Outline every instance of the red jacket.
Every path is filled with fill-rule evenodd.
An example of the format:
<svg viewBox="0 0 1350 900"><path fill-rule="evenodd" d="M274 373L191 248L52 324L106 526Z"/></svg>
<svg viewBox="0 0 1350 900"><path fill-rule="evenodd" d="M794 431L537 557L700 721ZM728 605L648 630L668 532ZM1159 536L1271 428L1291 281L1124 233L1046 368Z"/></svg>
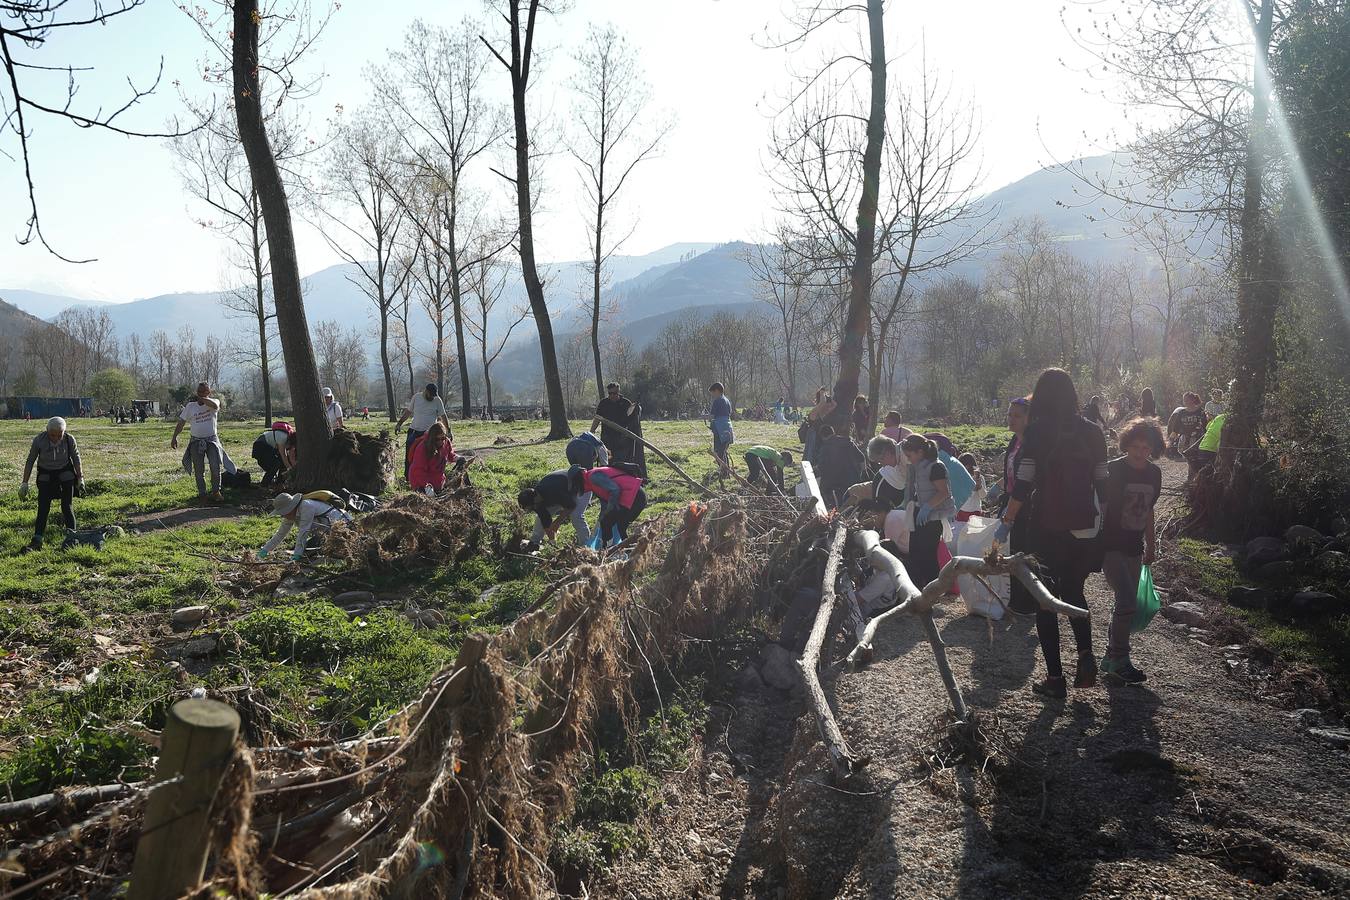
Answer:
<svg viewBox="0 0 1350 900"><path fill-rule="evenodd" d="M457 459L452 445L448 437L442 444L438 452L428 457L425 445L428 439L427 435L423 435L414 442L409 452L410 467L409 472L409 484L415 491L429 485L438 490L444 487L446 466Z"/></svg>
<svg viewBox="0 0 1350 900"><path fill-rule="evenodd" d="M610 480L618 486L618 505L626 509L631 507L642 484L641 479L621 469L614 467L600 467L584 471L582 478L585 490L592 492L608 505L610 499L610 491L605 483L597 483L594 476L598 474L605 477L598 481Z"/></svg>

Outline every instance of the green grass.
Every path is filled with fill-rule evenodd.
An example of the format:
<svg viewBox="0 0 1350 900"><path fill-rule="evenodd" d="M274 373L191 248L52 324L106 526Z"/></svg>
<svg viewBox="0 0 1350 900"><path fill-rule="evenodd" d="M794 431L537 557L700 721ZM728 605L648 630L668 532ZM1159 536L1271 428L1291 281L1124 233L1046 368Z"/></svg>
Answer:
<svg viewBox="0 0 1350 900"><path fill-rule="evenodd" d="M1350 614L1295 624L1280 621L1264 610L1248 610L1226 605L1227 610L1253 630L1263 643L1287 661L1313 666L1323 671L1343 697L1350 697ZM1197 579L1197 586L1206 595L1223 602L1232 588L1259 584L1244 577L1218 545L1183 537L1177 543L1190 575ZM1296 587L1336 593L1344 589L1340 585L1302 579ZM1282 589L1295 589L1290 584Z"/></svg>
<svg viewBox="0 0 1350 900"><path fill-rule="evenodd" d="M18 557L31 535L34 500L21 501L15 492L30 443L42 424L0 421L0 610L0 660L22 661L20 673L5 676L17 690L0 701L0 781L15 798L65 785L144 776L154 751L141 732L160 728L168 705L203 685L238 705L254 737L340 737L359 733L417 695L432 674L451 660L465 633L501 628L540 595L546 583L533 559L478 557L456 565L373 576L373 590L403 598L410 608L439 610L446 623L433 629L414 627L398 612L388 611L353 620L321 599L241 595L227 583L240 569L232 561L261 546L277 526L256 492L230 498L257 507L259 513L112 539L101 549L60 550L60 520L52 519L43 550ZM171 422L112 426L105 420L73 420L70 425L82 455L87 494L74 505L81 527L95 527L197 504L195 481L180 468L181 452L170 449ZM545 422L455 422L454 437L458 449L493 447L471 470L490 522L504 525L521 516L513 501L518 489L565 465L561 442L519 447L544 435ZM708 428L700 421L644 423L644 434L699 483L717 484ZM217 654L176 667L153 652L167 638L171 610L196 603L212 607L202 631L221 637ZM650 452L649 517L677 509L697 493ZM743 470L740 452L756 442L800 451L795 427L738 421L734 463ZM237 464L254 470L249 449L263 422L221 423L221 438ZM651 766L670 767L687 744L687 723L677 720L666 740L649 731ZM1002 447L1002 430L995 428L947 428L947 433L962 446ZM617 823L606 849L617 850L630 836ZM131 648L110 661L102 642ZM374 433L390 424L373 420L354 427Z"/></svg>

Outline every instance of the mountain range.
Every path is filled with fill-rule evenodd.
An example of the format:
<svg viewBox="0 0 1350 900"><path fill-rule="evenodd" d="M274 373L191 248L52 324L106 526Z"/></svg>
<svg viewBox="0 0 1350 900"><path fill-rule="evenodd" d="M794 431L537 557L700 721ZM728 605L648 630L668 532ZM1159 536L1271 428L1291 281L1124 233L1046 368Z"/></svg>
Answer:
<svg viewBox="0 0 1350 900"><path fill-rule="evenodd" d="M635 349L642 349L672 318L702 318L720 310L744 312L756 305L753 278L744 256L753 246L735 242L726 244L678 243L644 255L611 257L607 269L607 304L618 311L612 327L621 327ZM1107 214L1085 209L1084 197L1090 193L1079 174L1108 178L1128 167L1128 156L1111 154L1040 170L982 198L988 217L987 234L1006 235L1015 220L1038 216L1056 241L1071 244L1074 255L1085 261L1111 261L1128 257L1138 249ZM184 326L191 326L200 340L207 334L225 335L248 327L248 323L231 319L216 292L170 294L122 303L104 303L0 287L0 299L38 318L50 320L70 306L94 306L108 312L119 336L162 330L172 335ZM361 290L354 265L335 265L309 275L303 282L310 325L330 319L345 323L373 322L375 307ZM572 261L548 265L542 270L558 343L587 328L591 278L588 263ZM537 340L528 324L522 325L494 368L494 380L505 390L514 391L536 384L540 373ZM996 241L981 254L958 262L950 271L979 280L1001 248ZM500 322L527 304L522 280L514 277L493 316ZM431 334L430 319L419 310L413 321L414 334ZM368 356L374 366L379 354L372 326ZM0 335L8 330L5 319L0 319Z"/></svg>

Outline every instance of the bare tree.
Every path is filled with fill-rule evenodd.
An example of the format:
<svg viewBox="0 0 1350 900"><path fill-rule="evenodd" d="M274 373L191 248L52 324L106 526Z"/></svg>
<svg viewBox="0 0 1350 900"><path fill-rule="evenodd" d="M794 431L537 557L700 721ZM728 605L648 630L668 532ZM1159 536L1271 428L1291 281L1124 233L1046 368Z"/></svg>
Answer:
<svg viewBox="0 0 1350 900"><path fill-rule="evenodd" d="M499 337L493 340L490 333L492 315L506 287L510 273L509 269L490 252L494 241L489 237L481 241L488 246L478 248L474 255L478 261L465 273L467 291L474 299L474 310L466 324L479 346L479 357L483 376L486 411L489 418L493 417L493 398L491 376L491 366L500 355L515 328L529 316L529 307L513 310L509 314Z"/></svg>
<svg viewBox="0 0 1350 900"><path fill-rule="evenodd" d="M243 274L247 284L240 286L229 276L221 304L234 316L248 321L253 335L252 348L242 344L234 355L259 372L264 416L269 422L272 418L271 375L271 352L275 314L272 301L266 231L261 204L253 185L235 121L227 116L211 120L206 127L172 141L181 178L187 190L201 201L210 212L196 221L229 241L233 271ZM268 123L274 154L283 172L292 173L314 145L301 139L298 128L277 109L272 112Z"/></svg>
<svg viewBox="0 0 1350 900"><path fill-rule="evenodd" d="M359 403L366 387L364 374L366 359L364 344L360 331L354 326L344 327L342 323L332 320L322 320L316 325L314 338L319 371L323 379L331 387L339 401L350 405Z"/></svg>
<svg viewBox="0 0 1350 900"><path fill-rule="evenodd" d="M252 182L260 200L266 226L276 312L288 382L296 418L299 458L294 477L297 488L311 488L323 483L331 434L319 392L318 374L304 306L289 204L281 172L274 157L263 116L260 72L266 69L285 84L289 64L314 40L315 33L302 18L295 26L296 40L277 62L259 59L259 29L264 20L256 0L233 0L232 57L232 81L239 135L248 159Z"/></svg>
<svg viewBox="0 0 1350 900"><path fill-rule="evenodd" d="M162 56L155 76L146 87L139 87L128 77L128 94L121 103L84 112L76 101L82 82L92 68L43 58L40 62L31 61L23 51L33 54L45 48L53 35L86 31L116 23L124 15L142 6L145 0L98 0L85 7L58 0L5 0L0 3L0 65L6 77L0 83L0 132L9 131L15 135L24 172L28 216L24 235L18 239L20 245L36 241L61 260L68 262L87 262L93 260L69 258L54 250L42 230L33 166L35 123L38 118L65 120L81 128L95 128L127 136L174 137L184 132L175 126L164 132L149 132L122 127L123 116L157 88L163 73ZM64 73L64 96L43 97L42 82L52 83L49 73Z"/></svg>
<svg viewBox="0 0 1350 900"><path fill-rule="evenodd" d="M346 277L366 294L376 309L381 362L389 420L397 416L389 351L391 309L412 269L395 265L401 231L410 224L390 184L402 165L397 155L397 144L370 110L353 122L343 126L335 143L328 176L328 196L337 201L337 208L324 210L340 238L324 230L329 245L355 271Z"/></svg>
<svg viewBox="0 0 1350 900"><path fill-rule="evenodd" d="M745 258L755 279L759 298L770 307L776 324L781 356L777 368L780 384L791 402L796 403L800 345L811 317L814 298L809 284L813 273L803 261L802 254L790 246L794 238L784 227L772 243L754 245L747 253Z"/></svg>
<svg viewBox="0 0 1350 900"><path fill-rule="evenodd" d="M518 240L522 272L539 338L542 370L549 407L550 427L547 439L560 439L571 435L562 388L551 320L535 257L533 226L533 195L531 185L531 146L526 101L531 75L538 14L552 12L552 5L538 0L499 0L502 17L507 22L509 47L501 51L483 36L482 41L510 74L514 125L515 176L507 179L514 183L517 198Z"/></svg>
<svg viewBox="0 0 1350 900"><path fill-rule="evenodd" d="M642 76L635 49L611 25L601 29L590 26L578 59L580 71L572 86L578 97L576 118L580 132L569 149L583 170L582 180L593 219L588 225L591 253L589 263L592 279L590 335L597 391L603 399L605 382L602 372L600 345L601 296L605 264L627 237L607 237L608 214L635 167L654 156L670 127L667 123L648 126L641 120L650 100L648 87Z"/></svg>
<svg viewBox="0 0 1350 900"><path fill-rule="evenodd" d="M509 127L504 108L488 102L481 89L490 58L478 24L466 19L456 33L415 20L406 33L403 48L391 55L392 66L372 70L377 100L384 106L401 140L409 174L405 188L396 187L411 219L437 252L423 251L423 301L438 329L436 353L438 383L443 387L444 341L447 310L453 314L461 389L461 416L470 416L471 393L464 337L463 273L479 262L465 251L482 231L483 200L470 189L471 167L505 136Z"/></svg>

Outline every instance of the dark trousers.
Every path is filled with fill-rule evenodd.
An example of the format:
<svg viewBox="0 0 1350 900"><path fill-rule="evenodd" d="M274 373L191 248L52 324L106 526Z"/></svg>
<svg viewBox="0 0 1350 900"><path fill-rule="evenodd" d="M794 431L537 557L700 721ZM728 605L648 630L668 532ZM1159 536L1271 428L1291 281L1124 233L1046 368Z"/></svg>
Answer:
<svg viewBox="0 0 1350 900"><path fill-rule="evenodd" d="M906 567L916 587L921 590L937 577L940 570L937 560L937 548L942 539L943 528L941 519L916 528L910 535L909 552Z"/></svg>
<svg viewBox="0 0 1350 900"><path fill-rule="evenodd" d="M761 474L776 484L780 490L784 490L784 480L781 468L768 462L761 457L751 453L746 453L744 457L748 472L747 479L749 483L756 484Z"/></svg>
<svg viewBox="0 0 1350 900"><path fill-rule="evenodd" d="M1010 578L1009 607L1013 612L1028 615L1036 613L1039 607L1029 590L1016 578ZM1010 548L1013 553L1026 552L1028 539L1026 522L1029 517L1029 506L1014 521L1010 530Z"/></svg>
<svg viewBox="0 0 1350 900"><path fill-rule="evenodd" d="M254 443L251 454L264 473L260 485L267 486L276 480L285 467L280 452L260 436Z"/></svg>
<svg viewBox="0 0 1350 900"><path fill-rule="evenodd" d="M66 528L73 531L76 527L76 520L73 513L73 499L76 482L73 469L68 469L61 472L39 472L37 479L37 512L34 529L34 538L40 540L44 535L53 500L59 499L62 519ZM69 472L69 480L61 481L61 476Z"/></svg>
<svg viewBox="0 0 1350 900"><path fill-rule="evenodd" d="M647 500L644 489L639 488L631 506L627 508L620 506L615 512L602 515L599 524L600 531L603 540L608 540L612 533L613 529L617 528L621 540L626 540L628 536L627 528L636 520L647 505Z"/></svg>
<svg viewBox="0 0 1350 900"><path fill-rule="evenodd" d="M405 448L405 455L404 478L407 482L410 468L410 455L412 444L427 432L420 431L409 428L406 433Z"/></svg>
<svg viewBox="0 0 1350 900"><path fill-rule="evenodd" d="M1084 609L1088 608L1084 587L1088 576L1095 568L1084 559L1091 556L1091 548L1065 531L1064 533L1039 533L1034 539L1032 548L1041 564L1039 575L1051 594L1068 604ZM1063 673L1061 657L1059 615L1053 611L1038 610L1036 614L1036 626L1046 664L1049 677L1061 677ZM1091 659L1093 655L1091 624L1087 617L1077 617L1069 619L1079 656Z"/></svg>

